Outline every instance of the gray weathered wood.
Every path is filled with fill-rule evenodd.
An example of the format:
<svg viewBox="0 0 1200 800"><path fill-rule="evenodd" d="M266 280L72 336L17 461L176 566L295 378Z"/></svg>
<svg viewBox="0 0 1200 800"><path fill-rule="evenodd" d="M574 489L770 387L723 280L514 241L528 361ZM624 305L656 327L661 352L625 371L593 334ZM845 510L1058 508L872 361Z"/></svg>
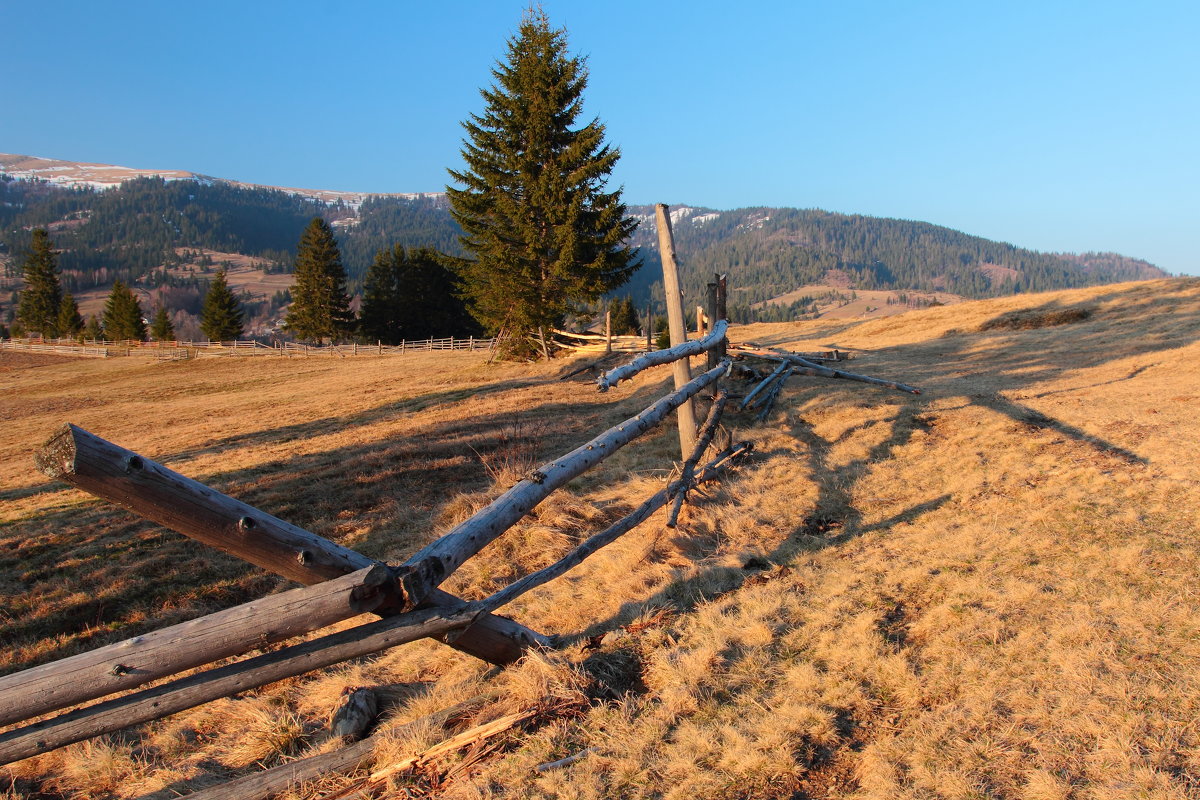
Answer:
<svg viewBox="0 0 1200 800"><path fill-rule="evenodd" d="M742 410L746 409L757 396L765 389L775 381L790 365L786 361L779 364L777 368L757 385L753 390L744 397L739 408Z"/></svg>
<svg viewBox="0 0 1200 800"><path fill-rule="evenodd" d="M150 681L277 642L380 608L393 590L394 581L387 567L378 564L330 581L269 596L248 603L0 678L0 725L6 725L120 691L129 690Z"/></svg>
<svg viewBox="0 0 1200 800"><path fill-rule="evenodd" d="M419 600L430 587L436 587L468 559L511 527L551 493L661 422L670 412L726 374L728 367L726 363L704 373L681 388L657 401L637 415L614 427L562 457L541 466L482 510L410 558L405 564L414 570L401 578L406 582L406 595Z"/></svg>
<svg viewBox="0 0 1200 800"><path fill-rule="evenodd" d="M721 416L728 399L728 391L721 387L715 397L700 431L696 446L683 465L680 472L679 487L673 498L672 508L668 515L666 527L674 528L688 491L694 484L694 469L712 441L720 421Z"/></svg>
<svg viewBox="0 0 1200 800"><path fill-rule="evenodd" d="M163 717L223 697L422 638L438 635L469 624L479 611L464 606L450 613L443 609L431 609L398 615L156 686L0 734L0 765L52 750L85 739Z"/></svg>
<svg viewBox="0 0 1200 800"><path fill-rule="evenodd" d="M332 714L330 724L330 734L345 741L357 741L363 738L367 730L374 724L379 712L378 697L372 689L365 687L344 690L341 704Z"/></svg>
<svg viewBox="0 0 1200 800"><path fill-rule="evenodd" d="M557 562L528 575L481 601L474 606L487 610L493 610L503 607L525 593L558 577L577 566L595 552L613 542L637 526L666 504L670 498L683 488L682 481L676 480L644 501L637 509L608 528L584 541ZM692 486L713 480L727 464L749 452L751 448L750 443L744 442L719 455L694 475Z"/></svg>
<svg viewBox="0 0 1200 800"><path fill-rule="evenodd" d="M709 351L717 350L724 342L728 329L728 322L720 321L715 324L711 333L702 339L694 340L667 349L650 352L639 356L627 364L617 367L602 374L597 382L600 391L606 391L623 380L627 380L649 368L674 362Z"/></svg>
<svg viewBox="0 0 1200 800"><path fill-rule="evenodd" d="M678 272L668 206L659 203L656 207L659 246L664 280L664 289L671 345L676 346L687 342L687 337ZM688 401L678 410L677 419L681 449L681 458L686 458L694 447L696 436L696 420L693 402ZM690 363L688 359L679 359L673 363L673 373L676 389L686 385L690 380Z"/></svg>
<svg viewBox="0 0 1200 800"><path fill-rule="evenodd" d="M175 531L301 583L312 584L381 563L239 501L68 423L36 455L37 464L43 472L163 525ZM513 621L485 615L453 642L452 647L492 663L507 664L519 658L530 644L547 644L549 639ZM450 607L462 602L453 596L438 590L424 595L425 604ZM406 605L401 598L397 611Z"/></svg>
<svg viewBox="0 0 1200 800"><path fill-rule="evenodd" d="M789 363L796 367L795 373L813 376L851 380L895 389L912 394L921 394L921 389L906 384L825 367L806 358L781 352L744 347L739 347L737 352L758 358Z"/></svg>

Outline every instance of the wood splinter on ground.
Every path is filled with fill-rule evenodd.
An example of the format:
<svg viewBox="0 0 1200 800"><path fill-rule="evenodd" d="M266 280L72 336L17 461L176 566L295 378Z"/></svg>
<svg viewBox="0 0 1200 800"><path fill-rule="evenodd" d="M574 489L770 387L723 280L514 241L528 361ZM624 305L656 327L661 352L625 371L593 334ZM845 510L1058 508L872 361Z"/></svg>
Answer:
<svg viewBox="0 0 1200 800"><path fill-rule="evenodd" d="M342 694L343 702L333 713L330 724L330 734L347 742L357 741L363 738L369 728L374 724L379 712L378 696L373 690L363 687L346 687Z"/></svg>

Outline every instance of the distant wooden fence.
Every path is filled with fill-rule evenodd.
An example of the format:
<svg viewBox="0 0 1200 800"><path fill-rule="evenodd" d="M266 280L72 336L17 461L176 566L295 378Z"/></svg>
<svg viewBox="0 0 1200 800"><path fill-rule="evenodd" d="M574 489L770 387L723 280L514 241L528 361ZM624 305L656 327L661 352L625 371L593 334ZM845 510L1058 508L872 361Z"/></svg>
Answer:
<svg viewBox="0 0 1200 800"><path fill-rule="evenodd" d="M493 347L495 339L472 337L430 338L403 342L397 345L369 344L310 345L292 342L275 342L270 344L254 341L211 342L175 341L152 342L128 341L94 341L22 339L0 340L0 350L39 352L95 358L140 357L169 360L209 357L252 356L327 356L394 355L414 352L488 350Z"/></svg>

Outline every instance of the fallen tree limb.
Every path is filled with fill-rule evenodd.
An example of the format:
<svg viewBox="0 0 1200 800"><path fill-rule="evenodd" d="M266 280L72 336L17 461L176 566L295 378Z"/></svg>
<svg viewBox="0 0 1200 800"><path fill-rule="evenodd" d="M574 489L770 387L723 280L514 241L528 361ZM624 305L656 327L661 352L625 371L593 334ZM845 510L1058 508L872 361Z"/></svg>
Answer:
<svg viewBox="0 0 1200 800"><path fill-rule="evenodd" d="M683 485L678 479L647 499L633 512L603 531L585 540L557 562L530 574L474 605L490 612L506 605L527 592L560 576L581 563L588 557L634 528L667 503ZM704 466L695 476L693 484L699 484L713 480L727 464L749 452L752 448L750 443L744 442L724 452Z"/></svg>
<svg viewBox="0 0 1200 800"><path fill-rule="evenodd" d="M477 696L472 699L389 730L377 733L361 741L328 753L305 757L184 796L188 800L263 800L303 782L317 779L332 773L339 773L354 770L373 755L373 751L381 736L393 736L406 729L424 723L442 724L451 717L473 709L487 700L487 696Z"/></svg>
<svg viewBox="0 0 1200 800"><path fill-rule="evenodd" d="M789 365L788 368L772 387L765 398L762 403L762 408L756 417L759 422L764 422L768 416L784 386L795 368Z"/></svg>
<svg viewBox="0 0 1200 800"><path fill-rule="evenodd" d="M440 634L469 624L479 612L464 606L451 613L438 609L429 609L391 617L167 683L0 734L0 765L52 750L85 739L163 717L216 699L252 689L352 658L372 654L397 645Z"/></svg>
<svg viewBox="0 0 1200 800"><path fill-rule="evenodd" d="M259 510L71 424L66 424L36 453L36 463L44 473L129 510L177 532L300 583L309 585L381 563ZM503 664L517 660L530 644L548 645L548 638L511 620L485 615L454 641L455 648L492 663ZM463 601L437 589L424 595L422 605L452 607ZM391 608L379 608L379 613L404 610L418 603L405 602L398 583L397 601Z"/></svg>
<svg viewBox="0 0 1200 800"><path fill-rule="evenodd" d="M679 481L679 487L674 496L674 502L665 526L671 529L675 527L687 493L694 483L694 471L697 464L711 443L728 399L728 392L723 387L717 394L700 431L696 447L682 466Z"/></svg>
<svg viewBox="0 0 1200 800"><path fill-rule="evenodd" d="M743 410L747 408L758 394L759 394L787 369L788 365L786 361L781 363L772 373L765 378L749 393L744 397L740 405L739 410Z"/></svg>
<svg viewBox="0 0 1200 800"><path fill-rule="evenodd" d="M138 686L154 680L303 634L372 610L383 604L394 585L389 569L379 564L336 579L273 595L212 614L0 678L0 696L5 699L0 711L0 725L5 725Z"/></svg>
<svg viewBox="0 0 1200 800"><path fill-rule="evenodd" d="M727 362L693 379L683 387L660 399L637 415L614 427L569 453L540 467L475 515L420 551L404 563L413 571L402 577L407 597L420 601L467 560L511 527L551 493L661 422L670 412L723 376L729 370Z"/></svg>
<svg viewBox="0 0 1200 800"><path fill-rule="evenodd" d="M912 394L921 394L920 389L906 384L825 367L821 365L800 357L765 351L742 351L757 358L786 362L796 367L796 373L812 376L843 379L871 384L895 389Z"/></svg>
<svg viewBox="0 0 1200 800"><path fill-rule="evenodd" d="M710 333L701 339L689 341L666 349L643 354L628 364L613 369L602 374L598 380L599 391L603 392L616 385L623 380L627 380L648 368L674 362L687 357L701 354L720 345L726 336L728 325L726 320L718 320Z"/></svg>

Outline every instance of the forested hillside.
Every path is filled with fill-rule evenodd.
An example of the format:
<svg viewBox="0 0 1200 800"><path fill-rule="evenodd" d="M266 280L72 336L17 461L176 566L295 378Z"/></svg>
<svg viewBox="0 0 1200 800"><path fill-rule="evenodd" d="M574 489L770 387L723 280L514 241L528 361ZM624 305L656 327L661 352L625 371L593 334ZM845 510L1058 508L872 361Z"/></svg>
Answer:
<svg viewBox="0 0 1200 800"><path fill-rule="evenodd" d="M285 190L245 187L221 181L139 178L107 191L76 189L0 176L0 260L5 261L6 278L15 279L33 227L47 227L60 254L63 288L76 293L122 281L148 288L190 280L167 270L187 261L185 250L205 249L256 257L267 271L290 271L301 232L313 216L322 215L335 227L352 291L357 291L376 252L398 244L460 254L457 229L442 195L415 197L371 197L359 206L324 202ZM698 298L715 271L730 275L733 318L750 318L750 307L805 286L822 284L848 290L942 291L973 298L1162 277L1165 273L1146 262L1114 254L1045 254L927 223L796 209L754 208L726 211L676 206L673 224L686 296ZM644 267L616 294L630 296L639 307L662 296L653 206L634 206L628 212L642 220L633 243L643 251ZM806 304L795 301L781 313L796 316Z"/></svg>

